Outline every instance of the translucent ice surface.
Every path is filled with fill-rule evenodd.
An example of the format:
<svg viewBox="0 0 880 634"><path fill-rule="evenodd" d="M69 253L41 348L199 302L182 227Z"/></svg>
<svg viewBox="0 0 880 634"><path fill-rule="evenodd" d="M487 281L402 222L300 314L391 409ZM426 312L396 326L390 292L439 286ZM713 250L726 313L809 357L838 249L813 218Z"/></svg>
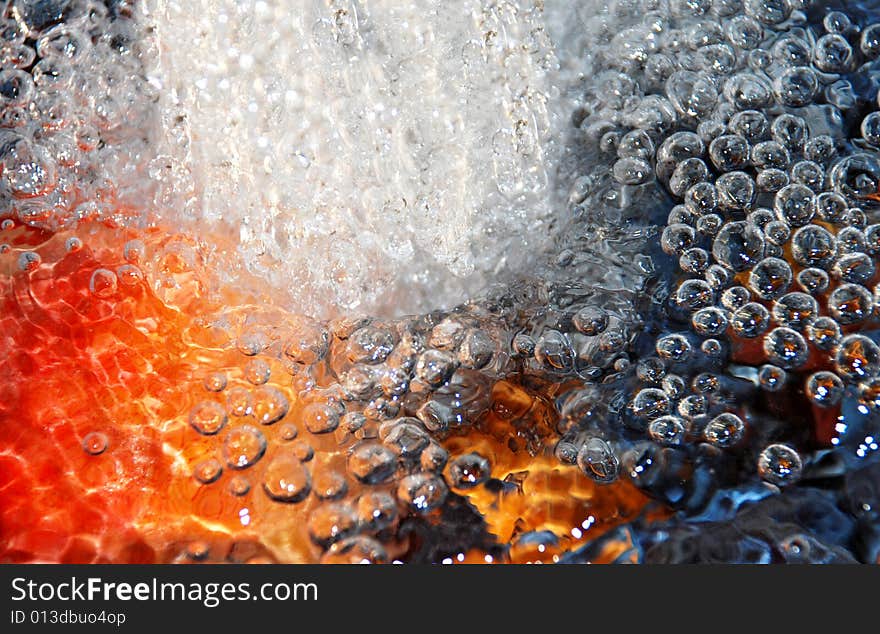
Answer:
<svg viewBox="0 0 880 634"><path fill-rule="evenodd" d="M224 225L240 246L249 270L269 279L300 312L324 316L346 310L396 315L453 305L500 276L527 267L548 236L554 212L553 175L560 125L552 106L558 64L546 21L571 9L546 12L541 1L326 0L150 0L160 54L153 75L162 88L167 172L164 203L213 231Z"/></svg>

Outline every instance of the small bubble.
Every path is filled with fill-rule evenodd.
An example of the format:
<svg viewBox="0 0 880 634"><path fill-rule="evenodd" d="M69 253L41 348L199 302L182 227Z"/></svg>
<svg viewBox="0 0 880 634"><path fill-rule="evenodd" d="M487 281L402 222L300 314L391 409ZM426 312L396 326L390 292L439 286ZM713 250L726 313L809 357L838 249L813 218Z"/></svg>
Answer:
<svg viewBox="0 0 880 634"><path fill-rule="evenodd" d="M758 382L762 389L769 392L775 392L780 390L784 387L787 377L786 373L782 368L772 365L766 364L761 367L758 373Z"/></svg>
<svg viewBox="0 0 880 634"><path fill-rule="evenodd" d="M758 460L758 472L761 478L770 483L780 486L791 484L799 479L803 468L802 461L797 452L789 446L784 444L772 444L765 448L761 453Z"/></svg>
<svg viewBox="0 0 880 634"><path fill-rule="evenodd" d="M225 373L221 372L212 372L205 376L203 380L203 388L210 392L220 392L226 388L227 384L227 378Z"/></svg>
<svg viewBox="0 0 880 634"><path fill-rule="evenodd" d="M231 415L239 417L248 415L253 413L253 403L251 394L246 388L240 387L234 387L227 391L227 409Z"/></svg>
<svg viewBox="0 0 880 634"><path fill-rule="evenodd" d="M358 500L357 509L358 519L362 526L372 531L379 531L391 525L397 516L397 505L394 499L389 494L379 491L371 491L363 494Z"/></svg>
<svg viewBox="0 0 880 634"><path fill-rule="evenodd" d="M666 394L672 399L677 399L684 395L686 387L685 381L683 380L681 376L674 374L668 374L661 380L661 387Z"/></svg>
<svg viewBox="0 0 880 634"><path fill-rule="evenodd" d="M841 332L840 325L833 319L826 316L822 316L817 318L807 326L806 333L809 339L819 350L828 351L833 350L841 339Z"/></svg>
<svg viewBox="0 0 880 634"><path fill-rule="evenodd" d="M806 341L798 332L786 327L779 327L774 329L764 337L763 348L769 361L783 368L788 369L799 367L805 364L809 355L809 351Z"/></svg>
<svg viewBox="0 0 880 634"><path fill-rule="evenodd" d="M677 305L689 311L694 311L707 308L711 306L714 300L715 294L713 289L708 282L696 279L690 279L683 282L676 291L675 298Z"/></svg>
<svg viewBox="0 0 880 634"><path fill-rule="evenodd" d="M455 368L455 363L452 357L448 353L433 349L429 349L422 353L416 362L415 371L417 377L426 383L433 386L437 386L449 380Z"/></svg>
<svg viewBox="0 0 880 634"><path fill-rule="evenodd" d="M820 193L823 189L825 181L825 171L821 166L813 161L807 160L801 160L792 165L789 172L791 184L798 184L806 186L815 193Z"/></svg>
<svg viewBox="0 0 880 634"><path fill-rule="evenodd" d="M274 501L285 503L297 503L303 501L309 494L311 490L311 477L307 468L295 457L284 455L278 455L268 465L263 476L262 487L267 496Z"/></svg>
<svg viewBox="0 0 880 634"><path fill-rule="evenodd" d="M312 488L315 494L319 499L326 500L338 499L345 495L348 489L347 482L343 474L331 469L321 469L316 472L313 478Z"/></svg>
<svg viewBox="0 0 880 634"><path fill-rule="evenodd" d="M880 409L880 378L875 377L858 385L859 402L875 411Z"/></svg>
<svg viewBox="0 0 880 634"><path fill-rule="evenodd" d="M619 459L609 444L600 438L592 437L587 440L578 452L577 461L578 465L583 472L595 481L601 483L609 483L617 479L620 466Z"/></svg>
<svg viewBox="0 0 880 634"><path fill-rule="evenodd" d="M265 334L258 330L251 330L240 335L236 342L236 346L240 353L246 356L255 356L264 350L269 343Z"/></svg>
<svg viewBox="0 0 880 634"><path fill-rule="evenodd" d="M771 313L774 321L780 325L801 332L818 316L819 312L818 302L812 296L798 292L792 292L781 297L774 303Z"/></svg>
<svg viewBox="0 0 880 634"><path fill-rule="evenodd" d="M710 143L709 154L711 160L716 169L722 172L727 172L745 167L749 163L750 149L749 143L744 137L733 134L729 134L717 137Z"/></svg>
<svg viewBox="0 0 880 634"><path fill-rule="evenodd" d="M873 310L873 299L871 293L859 284L841 284L828 296L828 309L831 316L842 325L847 325L860 322L869 317Z"/></svg>
<svg viewBox="0 0 880 634"><path fill-rule="evenodd" d="M693 228L685 224L674 224L666 226L661 235L661 247L666 254L671 255L680 255L693 246L695 241L695 233Z"/></svg>
<svg viewBox="0 0 880 634"><path fill-rule="evenodd" d="M189 421L191 425L195 430L204 435L215 435L226 425L227 419L227 415L224 409L220 404L213 401L203 401L192 408L189 415Z"/></svg>
<svg viewBox="0 0 880 634"><path fill-rule="evenodd" d="M91 432L86 434L82 441L82 445L85 452L90 455L100 455L107 449L109 441L107 436L103 433L99 432Z"/></svg>
<svg viewBox="0 0 880 634"><path fill-rule="evenodd" d="M655 348L659 357L674 362L683 362L690 358L692 351L692 346L684 335L673 334L662 337L657 340Z"/></svg>
<svg viewBox="0 0 880 634"><path fill-rule="evenodd" d="M277 433L279 438L284 441L290 441L295 439L298 434L298 430L296 426L290 423L288 423L280 426Z"/></svg>
<svg viewBox="0 0 880 634"><path fill-rule="evenodd" d="M733 286L723 291L721 298L722 305L727 309L731 311L734 311L742 307L751 300L751 293L746 287L740 286Z"/></svg>
<svg viewBox="0 0 880 634"><path fill-rule="evenodd" d="M290 446L294 456L303 463L311 461L314 457L315 454L314 449L306 440L302 439L294 440L292 441Z"/></svg>
<svg viewBox="0 0 880 634"><path fill-rule="evenodd" d="M280 390L272 386L263 385L257 388L253 392L253 414L258 423L265 425L270 425L275 423L282 419L287 415L290 405L287 396Z"/></svg>
<svg viewBox="0 0 880 634"><path fill-rule="evenodd" d="M813 295L821 294L825 292L829 285L829 277L826 272L818 268L805 268L800 271L797 276L798 283L804 291Z"/></svg>
<svg viewBox="0 0 880 634"><path fill-rule="evenodd" d="M193 470L193 477L202 484L209 484L218 480L222 474L223 468L219 460L213 458L209 458L198 463Z"/></svg>
<svg viewBox="0 0 880 634"><path fill-rule="evenodd" d="M396 469L397 458L393 451L381 444L373 442L367 442L357 446L350 455L348 459L348 469L358 480L366 484L375 484L387 481L392 477Z"/></svg>
<svg viewBox="0 0 880 634"><path fill-rule="evenodd" d="M491 468L488 460L482 456L476 453L470 453L455 457L449 464L449 481L452 487L460 489L466 489L475 487L485 482L489 479Z"/></svg>
<svg viewBox="0 0 880 634"><path fill-rule="evenodd" d="M549 370L564 371L570 370L574 362L574 352L568 339L563 333L555 330L548 330L537 340L535 352L535 359ZM602 336L608 335L607 331Z"/></svg>
<svg viewBox="0 0 880 634"><path fill-rule="evenodd" d="M781 297L790 287L793 276L789 264L781 258L769 257L764 259L755 266L750 273L748 283L749 289L761 299L766 300L771 300Z"/></svg>
<svg viewBox="0 0 880 634"><path fill-rule="evenodd" d="M822 407L831 407L840 402L844 392L844 385L840 378L834 373L827 371L819 371L809 376L806 381L805 390L808 397L815 405Z"/></svg>
<svg viewBox="0 0 880 634"><path fill-rule="evenodd" d="M229 431L224 440L223 451L226 462L232 469L245 469L255 464L265 453L267 446L266 439L258 429L250 425L244 425Z"/></svg>
<svg viewBox="0 0 880 634"><path fill-rule="evenodd" d="M852 334L845 337L840 343L835 356L835 366L839 375L846 380L853 381L872 377L880 372L880 347L866 336L858 334Z"/></svg>
<svg viewBox="0 0 880 634"><path fill-rule="evenodd" d="M261 359L252 359L244 366L244 379L254 385L261 385L265 383L269 380L271 373L271 369L268 363Z"/></svg>
<svg viewBox="0 0 880 634"><path fill-rule="evenodd" d="M732 413L727 412L719 415L710 421L705 428L703 434L706 441L717 446L724 448L731 447L738 443L744 433L745 425L741 418Z"/></svg>
<svg viewBox="0 0 880 634"><path fill-rule="evenodd" d="M663 445L670 446L677 446L683 444L686 433L686 427L684 421L677 416L667 415L654 420L649 424L648 431L652 439Z"/></svg>
<svg viewBox="0 0 880 634"><path fill-rule="evenodd" d="M357 517L353 509L347 504L343 502L331 502L320 505L310 513L307 527L312 541L323 548L328 548L333 544L355 532L357 525Z"/></svg>
<svg viewBox="0 0 880 634"><path fill-rule="evenodd" d="M594 336L603 333L608 325L608 316L606 312L599 308L591 307L585 307L576 313L572 320L575 327L579 332L588 336Z"/></svg>
<svg viewBox="0 0 880 634"><path fill-rule="evenodd" d="M229 482L229 492L234 496L241 497L250 492L251 486L250 482L244 475L234 475Z"/></svg>
<svg viewBox="0 0 880 634"><path fill-rule="evenodd" d="M764 306L755 302L749 302L734 312L731 321L731 326L735 334L744 338L754 338L766 331L769 326L770 320L770 314Z"/></svg>
<svg viewBox="0 0 880 634"><path fill-rule="evenodd" d="M774 93L781 104L792 107L802 107L812 102L819 90L819 82L816 74L811 68L803 66L785 69L774 81Z"/></svg>
<svg viewBox="0 0 880 634"><path fill-rule="evenodd" d="M439 445L431 443L421 452L420 459L420 465L423 471L436 472L442 471L448 462L449 455L447 451Z"/></svg>
<svg viewBox="0 0 880 634"><path fill-rule="evenodd" d="M834 32L820 37L814 46L813 61L816 67L825 72L832 73L840 73L848 70L853 60L853 51L848 41L841 35Z"/></svg>
<svg viewBox="0 0 880 634"><path fill-rule="evenodd" d="M144 243L139 239L127 241L123 248L123 256L125 260L131 264L141 264L145 261L146 249Z"/></svg>
<svg viewBox="0 0 880 634"><path fill-rule="evenodd" d="M305 427L310 433L317 434L322 434L329 433L335 430L338 426L340 418L338 411L331 405L320 403L312 403L305 408L302 414L302 420Z"/></svg>
<svg viewBox="0 0 880 634"><path fill-rule="evenodd" d="M413 510L418 512L425 513L442 505L448 494L448 489L443 479L435 475L426 473L418 473L402 478L397 488L397 496L399 500Z"/></svg>
<svg viewBox="0 0 880 634"><path fill-rule="evenodd" d="M862 30L860 42L860 49L867 59L873 59L880 55L880 24L871 24Z"/></svg>
<svg viewBox="0 0 880 634"><path fill-rule="evenodd" d="M89 285L90 292L100 298L108 298L114 296L117 291L117 278L115 273L107 269L99 268L93 272Z"/></svg>
<svg viewBox="0 0 880 634"><path fill-rule="evenodd" d="M764 240L761 231L749 223L742 221L726 223L713 242L712 254L719 263L736 272L744 271L754 266L761 259L764 249Z"/></svg>
<svg viewBox="0 0 880 634"><path fill-rule="evenodd" d="M122 285L130 288L135 286L144 280L143 272L137 267L131 264L127 264L119 267L116 272L117 279Z"/></svg>
<svg viewBox="0 0 880 634"><path fill-rule="evenodd" d="M31 272L35 271L40 266L42 259L38 253L31 251L24 251L19 255L18 262L18 267L20 271Z"/></svg>

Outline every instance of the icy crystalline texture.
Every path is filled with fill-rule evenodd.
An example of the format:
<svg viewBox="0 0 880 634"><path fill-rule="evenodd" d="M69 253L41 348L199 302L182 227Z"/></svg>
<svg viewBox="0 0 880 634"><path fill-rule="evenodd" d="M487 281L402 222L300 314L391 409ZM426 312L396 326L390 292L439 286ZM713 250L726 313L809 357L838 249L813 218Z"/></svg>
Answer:
<svg viewBox="0 0 880 634"><path fill-rule="evenodd" d="M156 78L162 86L168 161L159 166L177 177L168 177L163 202L180 210L182 193L189 192L189 216L213 230L224 224L239 241L249 269L269 278L299 311L322 316L346 310L396 314L454 305L505 271L515 271L529 262L548 233L554 145L549 141L557 119L547 110L556 63L540 2L474 0L434 1L264 0L148 0L161 49Z"/></svg>

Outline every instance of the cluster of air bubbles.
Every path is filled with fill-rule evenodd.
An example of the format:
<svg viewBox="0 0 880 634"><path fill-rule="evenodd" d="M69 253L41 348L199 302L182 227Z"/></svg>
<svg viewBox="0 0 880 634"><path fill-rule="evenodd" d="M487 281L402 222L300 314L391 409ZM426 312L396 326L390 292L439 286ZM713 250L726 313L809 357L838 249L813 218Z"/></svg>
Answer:
<svg viewBox="0 0 880 634"><path fill-rule="evenodd" d="M658 457L706 443L729 455L751 454L752 475L778 487L799 480L809 446L794 431L769 433L767 406L780 393L806 399L804 414L838 407L851 396L868 408L880 368L880 350L872 333L877 324L880 186L880 119L875 62L880 56L880 25L858 22L839 11L825 11L809 2L759 0L742 2L627 2L585 21L597 43L591 56L594 80L587 84L574 121L582 141L598 158L610 162L611 185L599 190L599 177L578 181L571 199L581 207L615 204L623 210L617 217L632 219L652 213L650 193L659 189L669 194L657 234L660 251L653 264L666 288L654 292L649 315L655 321L640 354L656 355L632 365L634 384L621 380L622 404L615 401L613 386L581 408L579 424L567 426L563 441L584 471L600 482L629 468L610 468L646 451L632 441L633 433L649 438ZM564 332L543 337L559 354L542 356L562 367L576 366L580 347ZM575 333L593 335L588 316L598 309L582 308L572 317ZM654 457L642 466L659 474L666 459ZM606 28L620 17L628 27ZM653 482L640 471L636 483Z"/></svg>
<svg viewBox="0 0 880 634"><path fill-rule="evenodd" d="M551 197L562 115L554 110L558 63L548 24L570 17L571 8L526 0L463 0L456 3L335 0L299 3L293 11L288 1L171 0L149 3L162 52L153 74L163 88L160 98L163 137L159 157L149 168L157 181L157 202L185 221L196 219L213 230L228 232L247 269L269 281L283 301L312 316L331 316L345 310L397 315L452 306L484 288L500 270L523 270L546 240L555 208ZM637 162L617 169L626 180L651 176ZM288 284L293 269L298 284Z"/></svg>
<svg viewBox="0 0 880 634"><path fill-rule="evenodd" d="M579 14L580 36L591 42L573 123L574 155L590 169L574 179L557 251L532 279L493 289L454 310L390 320L345 316L325 322L298 315L235 326L234 360L198 375L198 395L178 422L195 446L209 450L190 459L191 485L218 490L272 512L303 513L302 531L327 560L383 560L402 517L411 523L438 521L442 509L460 498L512 487L498 455L553 449L558 459L601 487L624 478L668 502L681 504L698 484L740 469L764 489L787 486L805 477L813 457L801 425L784 425L774 404L803 401L802 417L835 417L850 399L867 412L880 406L880 346L876 341L880 190L880 124L875 93L864 99L865 85L878 85L872 65L880 55L880 26L858 24L837 11L816 22L800 0L691 1L620 1L592 16ZM543 50L538 32L524 62L498 43L526 23L494 13L502 3L474 4L479 37L460 50L468 69L493 69L512 90L508 69L528 68L519 90L493 101L505 103L504 117L469 111L477 122L510 125L502 130L461 130L448 109L437 112L447 127L394 124L394 103L420 92L415 62L404 56L374 70L387 75L374 86L389 105L386 110L347 112L331 103L314 127L279 126L279 120L315 110L275 72L254 76L249 55L237 49L231 56L249 82L234 86L233 104L200 102L207 130L285 130L280 144L256 143L266 174L313 170L292 180L297 187L349 178L383 223L417 218L440 259L470 258L453 232L473 220L452 215L437 223L436 209L474 211L469 193L439 188L461 176L439 150L462 141L487 148L485 162L502 190L500 208L510 210L540 189L533 166L542 164L542 97L528 81ZM3 127L3 194L22 209L44 208L74 169L94 174L124 163L125 127L95 127L95 136L77 142L72 164L45 141L118 111L75 100L74 128L41 124ZM241 158L230 148L228 160L203 162L216 189L200 211L207 217L242 199L238 188L259 191L267 211L241 226L247 253L277 256L293 237L308 239L340 219L336 191L316 199L297 189L258 188L238 179ZM102 30L79 32L72 14L24 34L18 43L32 49L34 60L3 76L0 91L8 111L21 107L26 122L43 111L32 103L69 69L92 59L107 33L133 22L126 13L109 12ZM365 27L353 3L331 2L332 16L302 38L306 65L316 60L333 90L348 90L354 58L370 61L376 32ZM88 288L96 299L112 300L147 258L142 242L125 245L126 268L93 270ZM413 196L401 207L374 183L406 155L420 163L395 172L413 175L413 182L396 184ZM345 255L348 224L339 222L331 268L344 287L347 271L369 265ZM313 201L314 223L292 230L285 196ZM424 246L409 239L380 247L380 252L418 261ZM102 431L92 431L81 440L84 451L98 461L111 444ZM497 454L469 441L468 432L490 430L504 439ZM16 254L22 272L41 267L40 254L26 250ZM138 60L134 45L117 33L114 56ZM28 18L12 3L9 42ZM341 163L320 153L337 151L357 169L331 173ZM250 113L251 89L275 107ZM125 103L126 73L109 94ZM545 230L539 223L516 226L515 235ZM451 198L423 200L417 194L437 190ZM102 207L91 204L76 213L100 215ZM102 94L75 73L88 95ZM450 173L426 168L446 162Z"/></svg>
<svg viewBox="0 0 880 634"><path fill-rule="evenodd" d="M151 40L140 23L140 3L110 3L93 0L16 0L0 4L0 213L30 225L55 228L84 220L131 221L141 216L144 203L152 199L152 188L146 166L152 155L149 138L157 89L145 78L145 67L155 55Z"/></svg>
<svg viewBox="0 0 880 634"><path fill-rule="evenodd" d="M345 318L323 323L304 317L291 318L285 326L244 328L234 342L235 367L207 367L198 380L199 397L191 406L185 419L193 446L208 446L210 451L191 458L192 481L199 487L210 487L256 505L247 521L258 521L275 513L302 513L309 541L326 556L356 547L351 540L368 540L377 554L382 552L401 516L433 517L452 494L464 494L487 485L493 476L493 463L479 451L450 452L443 444L448 432L468 430L491 410L492 383L515 366L502 330L489 320L464 310L457 313L390 321ZM606 314L584 312L582 327L599 333L609 325ZM594 468L610 477L617 468L605 467L598 456ZM534 345L532 363L539 368L540 346Z"/></svg>

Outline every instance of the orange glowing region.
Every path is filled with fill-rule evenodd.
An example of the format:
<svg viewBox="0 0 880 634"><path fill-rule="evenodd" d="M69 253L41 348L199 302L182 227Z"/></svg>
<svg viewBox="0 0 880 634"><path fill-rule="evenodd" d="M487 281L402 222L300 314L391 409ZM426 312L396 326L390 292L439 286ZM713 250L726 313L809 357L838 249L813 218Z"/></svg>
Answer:
<svg viewBox="0 0 880 634"><path fill-rule="evenodd" d="M409 533L396 530L412 513L395 499L399 475L368 484L351 477L352 448L376 435L369 432L312 433L317 414L340 401L331 358L307 371L284 353L292 332L301 332L303 319L271 306L256 279L249 291L218 283L211 271L211 251L201 242L157 229L134 231L95 223L56 233L5 223L0 264L0 561L21 562L345 561L406 559L415 545ZM554 411L545 397L505 381L491 390L491 409L471 433L434 438L452 454L479 450L491 460L493 478L524 481L512 494L483 488L455 491L485 517L487 532L502 545L528 530L551 529L563 535L558 551L532 552L527 548L500 549L500 561L543 561L639 514L648 500L629 483L598 486L577 469L552 459ZM269 494L276 487L295 487L298 474L308 478L306 497L280 502ZM374 500L394 501L382 526L373 526ZM570 531L592 515L595 523L589 535ZM374 540L339 546L339 539L364 534ZM426 512L420 522L440 522L440 510ZM469 551L460 561L484 560L484 553Z"/></svg>

